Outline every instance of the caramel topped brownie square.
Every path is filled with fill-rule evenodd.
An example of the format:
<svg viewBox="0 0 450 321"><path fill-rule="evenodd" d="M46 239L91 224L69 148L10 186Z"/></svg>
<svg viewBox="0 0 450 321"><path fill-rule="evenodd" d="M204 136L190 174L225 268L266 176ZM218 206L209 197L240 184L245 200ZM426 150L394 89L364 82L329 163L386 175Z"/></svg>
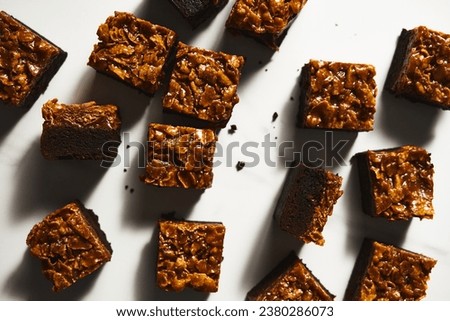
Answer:
<svg viewBox="0 0 450 321"><path fill-rule="evenodd" d="M246 35L252 37L266 45L273 50L278 50L287 33L290 26L305 5L308 0L287 0L283 1L263 0L236 0L236 1L226 22L226 27L233 33Z"/></svg>
<svg viewBox="0 0 450 321"><path fill-rule="evenodd" d="M164 73L165 67L171 51L176 44L176 33L169 29L138 18L129 13L115 12L115 15L107 18L106 22L100 25L97 32L99 41L95 46L89 58L88 64L99 72L112 77L142 91L147 94L152 95L157 91L160 86Z"/></svg>
<svg viewBox="0 0 450 321"><path fill-rule="evenodd" d="M98 105L95 101L79 104L60 104L56 98L45 103L42 109L42 115L44 119L42 135L41 136L41 151L44 158L51 160L61 159L100 160L110 161L116 157L117 153L117 148L121 141L120 133L121 123L118 107L114 105Z"/></svg>
<svg viewBox="0 0 450 321"><path fill-rule="evenodd" d="M251 301L333 301L335 296L329 292L298 257L292 252L284 259L252 289L247 294L246 300Z"/></svg>
<svg viewBox="0 0 450 321"><path fill-rule="evenodd" d="M105 233L101 229L98 221L98 217L92 210L86 209L82 203L78 201L74 201L48 215L39 223L33 227L28 236L26 242L32 255L40 259L43 273L53 284L53 291L59 291L70 286L79 280L99 269L103 264L111 260L112 250L110 243L107 241Z"/></svg>
<svg viewBox="0 0 450 321"><path fill-rule="evenodd" d="M203 292L217 292L219 287L219 280L222 260L223 244L225 232L225 226L221 223L215 222L182 221L172 220L159 220L159 243L157 265L157 273L156 277L158 286L162 289L168 291L181 291L188 287Z"/></svg>
<svg viewBox="0 0 450 321"><path fill-rule="evenodd" d="M335 174L322 168L313 168L301 163L295 167L292 167L289 171L280 196L276 206L274 216L281 229L289 233L298 239L306 243L313 242L319 245L323 245L325 241L322 234L323 229L326 224L328 217L332 215L333 208L338 199L342 196L343 192L340 188L342 184L342 178Z"/></svg>
<svg viewBox="0 0 450 321"><path fill-rule="evenodd" d="M198 48L179 43L178 49L176 55L176 63L171 76L169 86L166 94L163 100L163 106L165 111L169 111L176 112L200 119L208 122L212 125L218 127L225 127L231 116L233 108L239 101L237 90L241 74L241 70L244 64L244 58L240 56Z"/></svg>
<svg viewBox="0 0 450 321"><path fill-rule="evenodd" d="M432 219L434 214L432 202L433 198L433 180L434 170L429 153L421 147L407 145L396 148L363 152L355 155L359 171L363 209L366 214L376 217L383 217L389 220L408 220L414 217Z"/></svg>
<svg viewBox="0 0 450 321"><path fill-rule="evenodd" d="M314 128L356 131L369 131L373 130L377 88L375 80L375 68L371 65L310 60L310 62L303 67L300 78L300 85L301 93L297 126L301 128Z"/></svg>
<svg viewBox="0 0 450 321"><path fill-rule="evenodd" d="M437 261L424 255L412 252L398 247L367 239L365 239L358 256L343 300L358 301L415 301L423 299L426 295L427 285L431 271Z"/></svg>
<svg viewBox="0 0 450 321"><path fill-rule="evenodd" d="M189 22L194 29L196 27L209 18L217 14L228 2L228 0L169 0Z"/></svg>
<svg viewBox="0 0 450 321"><path fill-rule="evenodd" d="M177 187L201 189L205 189L212 186L213 174L213 158L215 151L217 137L214 131L209 129L200 129L189 127L150 123L148 131L148 156L144 181L147 184L163 187Z"/></svg>
<svg viewBox="0 0 450 321"><path fill-rule="evenodd" d="M31 107L48 85L50 81L59 69L67 57L67 53L45 38L4 11L0 11L0 100L10 105L27 108Z"/></svg>
<svg viewBox="0 0 450 321"><path fill-rule="evenodd" d="M386 81L385 88L396 96L400 96L408 99L412 101L417 101L436 106L445 109L450 109L450 35L437 31L431 30L423 26L420 26L411 30L407 30L403 29L399 37L396 50Z"/></svg>

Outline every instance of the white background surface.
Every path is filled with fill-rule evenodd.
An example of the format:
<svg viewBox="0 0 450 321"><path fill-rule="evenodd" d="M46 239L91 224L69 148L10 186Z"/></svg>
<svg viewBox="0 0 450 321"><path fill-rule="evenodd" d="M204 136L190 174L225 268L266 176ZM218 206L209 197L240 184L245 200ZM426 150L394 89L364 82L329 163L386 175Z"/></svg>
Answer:
<svg viewBox="0 0 450 321"><path fill-rule="evenodd" d="M393 98L381 90L388 70L398 36L403 28L411 29L419 25L450 33L450 2L445 0L411 1L310 0L291 28L279 51L274 53L249 38L231 36L225 32L224 25L233 1L224 8L216 18L193 31L174 8L165 0L85 0L71 1L49 0L34 1L18 0L0 0L0 7L40 33L68 52L68 58L45 92L29 111L0 108L0 300L243 300L247 292L291 250L296 251L306 264L338 300L342 299L363 236L389 242L435 258L438 262L431 275L427 300L450 300L450 265L449 200L447 186L450 176L448 141L450 134L450 112ZM297 83L300 69L310 58L348 62L370 63L376 66L379 91L374 131L369 133L337 134L333 138L350 140L343 153L346 164L329 168L344 177L344 192L324 230L326 244L322 247L312 244L302 245L291 236L279 230L272 220L272 213L287 171L277 148L272 148L270 156L276 167L262 162L237 172L234 166L239 160L251 161L236 147L228 157L216 157L223 163L215 169L213 188L202 192L177 189L159 189L144 185L139 180L145 169L138 168L139 152L134 146L127 150L125 141L120 147L121 164L106 170L91 162L43 160L39 150L42 121L40 108L46 100L57 97L62 103L81 103L89 100L117 104L121 109L124 132L128 132L131 141L145 142L148 121L190 124L181 117L162 115L161 93L151 98L97 73L85 64L97 38L96 28L116 10L133 12L137 16L174 29L182 41L195 46L245 55L247 60L238 92L240 99L229 124L237 124L238 130L232 136L223 129L219 136L219 143L224 149L232 143L256 142L260 147L251 149L263 159L264 151L261 144L268 133L273 142L294 141L297 152L308 139L324 143L325 134L321 131L295 129L299 90ZM389 223L362 214L357 173L350 165L350 158L358 151L399 146L405 144L418 144L431 152L435 170L435 220ZM99 271L58 294L51 293L51 284L41 275L39 263L27 253L25 239L31 227L49 213L77 197L96 212L114 250L112 261ZM180 217L197 220L222 221L227 229L219 292L207 295L195 292L166 293L156 288L154 266L157 243L155 225L161 214L174 211ZM280 115L275 122L271 122L274 111Z"/></svg>

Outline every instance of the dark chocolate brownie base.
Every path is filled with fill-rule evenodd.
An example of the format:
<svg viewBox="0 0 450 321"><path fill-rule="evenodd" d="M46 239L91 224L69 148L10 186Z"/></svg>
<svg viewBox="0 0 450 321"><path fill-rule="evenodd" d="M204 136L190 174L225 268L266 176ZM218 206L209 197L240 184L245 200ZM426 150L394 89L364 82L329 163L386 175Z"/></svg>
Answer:
<svg viewBox="0 0 450 321"><path fill-rule="evenodd" d="M308 84L311 76L310 72L310 68L308 64L305 64L302 68L299 83L301 91L300 94L299 101L300 99L299 105L299 109L297 118L297 122L296 126L300 128L305 128L306 119L307 99L309 95L310 88Z"/></svg>
<svg viewBox="0 0 450 321"><path fill-rule="evenodd" d="M352 160L356 163L358 169L358 173L360 185L362 206L364 213L365 213L371 216L375 216L376 212L375 207L375 203L372 196L373 194L373 187L372 189L373 184L371 176L369 167L369 163L367 153L363 152L364 153L359 153L354 156Z"/></svg>
<svg viewBox="0 0 450 321"><path fill-rule="evenodd" d="M111 139L111 131L102 129L82 128L55 128L44 130L41 139L41 152L44 157L49 160L66 159L85 159L110 161L116 157L120 143L120 132L116 131L114 139Z"/></svg>
<svg viewBox="0 0 450 321"><path fill-rule="evenodd" d="M189 23L194 28L198 27L202 23L218 13L228 2L228 0L219 0L217 4L213 4L217 1L209 0L170 0L170 1Z"/></svg>

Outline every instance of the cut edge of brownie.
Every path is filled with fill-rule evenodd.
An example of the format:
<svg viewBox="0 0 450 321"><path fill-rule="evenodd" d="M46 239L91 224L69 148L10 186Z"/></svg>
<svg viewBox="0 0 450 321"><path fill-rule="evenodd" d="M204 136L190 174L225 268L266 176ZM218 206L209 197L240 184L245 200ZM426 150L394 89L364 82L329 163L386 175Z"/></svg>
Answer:
<svg viewBox="0 0 450 321"><path fill-rule="evenodd" d="M376 208L375 203L373 196L373 184L372 177L370 173L370 167L368 157L368 151L364 152L361 152L354 155L354 159L356 163L358 169L358 173L360 185L360 189L362 208L365 214L375 217Z"/></svg>
<svg viewBox="0 0 450 321"><path fill-rule="evenodd" d="M50 44L56 48L59 52L50 62L47 66L41 73L39 77L34 80L34 85L28 95L24 98L20 104L16 105L9 103L3 102L8 105L12 105L17 107L27 109L31 108L33 104L37 101L40 95L44 93L48 86L50 82L59 70L65 61L68 55L68 53L51 41L15 17L2 10L1 12L12 18L14 20L20 25L27 29Z"/></svg>
<svg viewBox="0 0 450 321"><path fill-rule="evenodd" d="M358 301L359 297L358 293L360 292L362 281L365 275L365 271L366 271L371 261L371 258L374 252L373 241L370 239L365 238L362 244L354 266L346 289L343 300L346 301Z"/></svg>
<svg viewBox="0 0 450 321"><path fill-rule="evenodd" d="M313 242L319 245L323 245L325 243L322 233L328 219L332 214L334 205L342 194L340 189L341 185L337 186L337 190L341 192L339 196L334 200L329 213L324 213L325 217L320 217L324 222L320 224L319 229L314 229L317 219L315 216L315 211L316 207L321 205L320 198L327 187L328 177L327 173L339 178L339 175L329 172L322 168L309 167L305 164L300 162L294 162L291 166L288 173L274 211L274 218L282 230L292 235L297 239L306 243ZM288 209L286 206L288 199L296 196L299 200L291 202ZM303 176L297 185L293 183L299 178L300 172L303 171ZM312 201L310 195L314 195ZM291 208L293 203L294 208Z"/></svg>
<svg viewBox="0 0 450 321"><path fill-rule="evenodd" d="M403 69L407 62L407 55L411 47L412 41L411 41L414 37L413 30L402 29L402 31L397 41L397 45L384 86L385 89L396 96L400 96L395 87L397 80L401 74Z"/></svg>
<svg viewBox="0 0 450 321"><path fill-rule="evenodd" d="M78 205L81 211L80 210L81 213L87 221L92 229L93 229L103 245L106 247L110 254L110 256L112 255L113 251L111 244L107 239L106 233L101 229L101 226L99 222L99 218L98 215L96 215L92 209L87 209L82 202L77 199L76 199L71 203L74 203Z"/></svg>
<svg viewBox="0 0 450 321"><path fill-rule="evenodd" d="M326 289L320 281L303 262L295 253L296 252L292 251L267 274L247 293L245 300L248 301L256 301L259 294L264 291L268 287L276 280L282 275L286 273L291 269L294 264L299 262L309 273L311 277L321 288L329 297L331 301L336 297Z"/></svg>
<svg viewBox="0 0 450 321"><path fill-rule="evenodd" d="M297 118L297 127L301 128L305 128L306 118L307 103L311 88L308 84L311 77L310 66L309 62L302 67L301 72L299 83L300 89L299 108Z"/></svg>
<svg viewBox="0 0 450 321"><path fill-rule="evenodd" d="M213 18L216 15L225 7L229 0L219 0L217 5L211 4L202 4L201 10L196 10L194 1L190 1L170 0L170 2L180 13L189 23L193 29L197 28L201 24L206 21Z"/></svg>

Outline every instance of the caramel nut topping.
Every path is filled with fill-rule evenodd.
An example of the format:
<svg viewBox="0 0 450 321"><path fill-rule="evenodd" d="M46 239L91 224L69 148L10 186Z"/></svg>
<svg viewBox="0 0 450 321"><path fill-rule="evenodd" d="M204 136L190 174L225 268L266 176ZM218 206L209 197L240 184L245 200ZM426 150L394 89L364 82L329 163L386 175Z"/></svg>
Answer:
<svg viewBox="0 0 450 321"><path fill-rule="evenodd" d="M450 107L450 35L440 32L431 30L423 26L413 29L414 35L408 54L402 74L396 84L396 90L401 93L411 94L415 97L425 97L428 101Z"/></svg>
<svg viewBox="0 0 450 321"><path fill-rule="evenodd" d="M99 105L93 101L81 104L75 104L67 105L58 103L58 99L53 99L46 102L42 108L42 114L45 121L44 126L65 126L99 128L105 128L115 130L120 129L121 123L118 112L118 107L113 105Z"/></svg>
<svg viewBox="0 0 450 321"><path fill-rule="evenodd" d="M237 93L237 89L239 82L242 68L244 64L244 58L240 56L196 48L180 43L178 49L176 56L176 64L171 77L168 90L163 100L163 105L166 109L185 114L214 123L226 123L231 116L234 105L238 103L239 99Z"/></svg>
<svg viewBox="0 0 450 321"><path fill-rule="evenodd" d="M432 203L433 197L433 176L434 172L429 153L422 148L414 146L404 146L397 149L381 151L367 151L371 177L373 184L373 196L375 203L376 211L376 215L380 216L393 220L399 219L406 220L413 216L430 219L433 218L434 211Z"/></svg>
<svg viewBox="0 0 450 321"><path fill-rule="evenodd" d="M376 83L374 79L376 73L374 66L363 64L353 64L312 60L309 62L310 82L310 89L307 95L307 100L308 110L306 114L306 127L311 128L326 128L356 130L363 130L368 131L373 129L377 90Z"/></svg>
<svg viewBox="0 0 450 321"><path fill-rule="evenodd" d="M389 245L387 245L377 242L373 242L373 251L372 258L365 275L362 281L359 295L361 300L368 301L380 300L387 301L410 300L420 300L425 297L426 293L428 279L432 269L436 265L436 260Z"/></svg>
<svg viewBox="0 0 450 321"><path fill-rule="evenodd" d="M159 225L159 246L157 268L157 282L160 288L173 291L180 291L187 287L191 287L197 290L207 292L216 292L218 289L221 263L223 259L222 255L225 227L220 223L195 222L181 221L160 220Z"/></svg>
<svg viewBox="0 0 450 321"><path fill-rule="evenodd" d="M149 126L148 159L146 171L145 183L162 187L178 187L203 189L211 187L213 176L213 158L215 151L216 135L213 130L151 123Z"/></svg>
<svg viewBox="0 0 450 321"><path fill-rule="evenodd" d="M138 18L129 13L115 12L114 16L108 17L105 23L99 26L97 33L99 39L99 43L95 45L89 59L88 65L117 79L124 81L133 86L136 87L149 94L153 94L159 87L163 74L163 69L171 49L174 45L176 41L176 36L175 32L169 29Z"/></svg>
<svg viewBox="0 0 450 321"><path fill-rule="evenodd" d="M22 103L30 92L37 81L48 67L51 62L60 52L58 48L32 31L12 17L3 11L0 12L0 99L4 101L18 106Z"/></svg>
<svg viewBox="0 0 450 321"><path fill-rule="evenodd" d="M254 33L261 34L267 33L274 34L281 34L289 25L294 16L298 14L306 3L308 0L289 0L285 1L273 0L237 0L227 21L227 26L238 29L250 31Z"/></svg>

